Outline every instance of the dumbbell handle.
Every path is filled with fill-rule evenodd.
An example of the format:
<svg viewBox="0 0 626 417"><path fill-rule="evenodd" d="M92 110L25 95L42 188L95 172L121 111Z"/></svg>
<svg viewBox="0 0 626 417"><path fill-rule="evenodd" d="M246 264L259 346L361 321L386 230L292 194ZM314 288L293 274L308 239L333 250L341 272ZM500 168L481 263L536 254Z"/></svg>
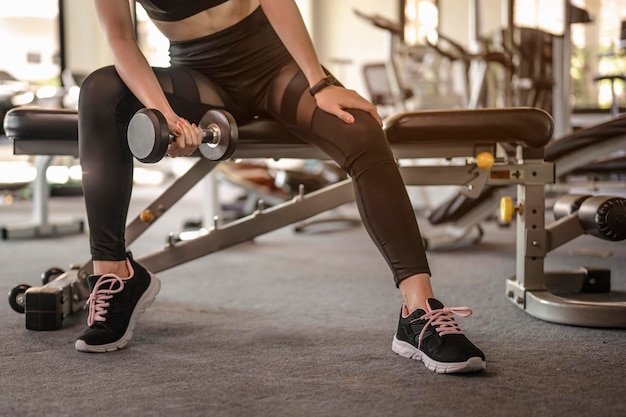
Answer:
<svg viewBox="0 0 626 417"><path fill-rule="evenodd" d="M206 127L199 128L201 132L202 143L210 144L217 144L220 138L221 132L219 128L216 123L212 123ZM172 134L168 134L170 144L176 140L176 136Z"/></svg>

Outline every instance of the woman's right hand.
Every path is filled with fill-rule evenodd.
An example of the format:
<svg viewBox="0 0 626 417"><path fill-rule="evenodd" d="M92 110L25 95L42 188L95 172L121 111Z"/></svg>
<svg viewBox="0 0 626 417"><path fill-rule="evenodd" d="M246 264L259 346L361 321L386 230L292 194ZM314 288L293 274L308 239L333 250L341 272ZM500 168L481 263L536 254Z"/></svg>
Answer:
<svg viewBox="0 0 626 417"><path fill-rule="evenodd" d="M190 122L183 118L178 117L175 122L168 120L168 125L170 133L175 137L175 140L168 145L167 155L171 157L175 157L190 156L195 152L202 142L202 132L195 124L191 124Z"/></svg>

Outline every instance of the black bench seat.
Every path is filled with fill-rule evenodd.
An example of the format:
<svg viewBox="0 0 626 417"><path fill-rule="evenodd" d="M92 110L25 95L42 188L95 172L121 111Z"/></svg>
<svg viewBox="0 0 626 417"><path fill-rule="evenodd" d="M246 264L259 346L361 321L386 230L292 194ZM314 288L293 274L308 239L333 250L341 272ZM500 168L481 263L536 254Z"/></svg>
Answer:
<svg viewBox="0 0 626 417"><path fill-rule="evenodd" d="M531 108L510 108L502 109L427 111L396 114L385 120L385 132L398 158L473 156L478 146L493 146L497 143L511 143L532 148L541 148L551 140L553 129L553 119L542 110ZM14 154L31 155L69 155L78 156L78 115L76 110L21 107L10 110L5 117L4 126L7 136L14 141ZM326 155L312 146L302 141L276 122L265 119L255 119L239 126L239 143L233 158L288 158L327 159ZM407 145L412 149L409 153L406 149Z"/></svg>

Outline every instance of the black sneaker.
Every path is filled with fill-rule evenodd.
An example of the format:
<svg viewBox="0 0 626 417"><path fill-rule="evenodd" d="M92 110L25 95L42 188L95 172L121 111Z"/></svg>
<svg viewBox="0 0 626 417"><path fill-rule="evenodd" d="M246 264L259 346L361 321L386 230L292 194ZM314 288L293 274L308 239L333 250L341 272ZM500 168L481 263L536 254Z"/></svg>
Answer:
<svg viewBox="0 0 626 417"><path fill-rule="evenodd" d="M159 279L133 260L129 252L127 262L130 276L126 278L121 278L113 274L108 274L88 277L88 283L91 293L86 305L89 309L88 324L89 328L80 335L75 343L76 350L86 352L107 352L123 348L132 337L134 325L145 309L151 305L159 292L161 285Z"/></svg>
<svg viewBox="0 0 626 417"><path fill-rule="evenodd" d="M468 307L445 308L440 301L430 298L427 302L427 311L418 309L407 316L406 305L402 308L397 332L393 339L392 350L401 356L422 361L429 370L439 373L463 373L481 371L486 368L485 355L468 340L455 321L454 316L467 317L473 313Z"/></svg>

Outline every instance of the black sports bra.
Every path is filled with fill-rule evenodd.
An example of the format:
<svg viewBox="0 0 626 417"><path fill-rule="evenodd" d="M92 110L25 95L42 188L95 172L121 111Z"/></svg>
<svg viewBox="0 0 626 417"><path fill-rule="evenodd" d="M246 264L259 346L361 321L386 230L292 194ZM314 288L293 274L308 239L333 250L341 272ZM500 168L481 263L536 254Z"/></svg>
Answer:
<svg viewBox="0 0 626 417"><path fill-rule="evenodd" d="M227 0L135 0L142 5L151 19L159 21L176 21L184 19L202 11L226 2Z"/></svg>

